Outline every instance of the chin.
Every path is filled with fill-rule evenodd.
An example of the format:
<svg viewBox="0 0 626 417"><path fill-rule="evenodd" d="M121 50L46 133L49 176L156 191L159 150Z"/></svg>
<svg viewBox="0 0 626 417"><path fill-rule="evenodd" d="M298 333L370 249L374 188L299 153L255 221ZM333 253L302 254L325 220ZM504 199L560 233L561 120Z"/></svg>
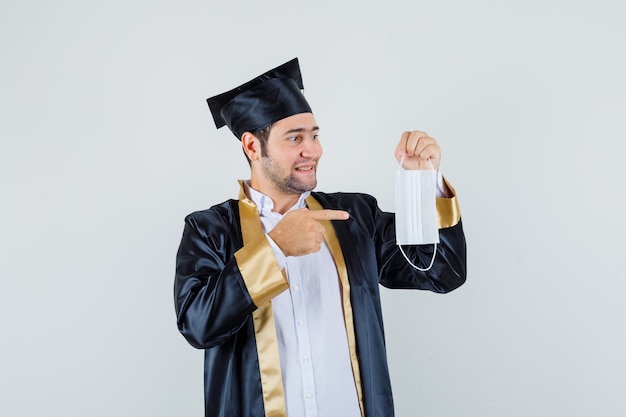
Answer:
<svg viewBox="0 0 626 417"><path fill-rule="evenodd" d="M301 193L311 191L316 187L317 183L316 179L309 181L303 182L305 181L296 180L292 178L285 183L285 189L288 189L295 193Z"/></svg>

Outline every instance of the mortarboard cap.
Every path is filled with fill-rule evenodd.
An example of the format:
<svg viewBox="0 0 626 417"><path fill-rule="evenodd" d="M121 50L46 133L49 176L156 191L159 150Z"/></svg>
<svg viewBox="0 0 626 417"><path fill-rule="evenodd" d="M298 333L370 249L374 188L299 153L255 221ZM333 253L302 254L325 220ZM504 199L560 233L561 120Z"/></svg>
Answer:
<svg viewBox="0 0 626 417"><path fill-rule="evenodd" d="M298 58L294 59L265 73L246 83L229 91L207 99L208 104L217 128L227 125L239 140L245 131L253 132L265 127L279 120L296 114L312 112L302 92L303 85Z"/></svg>

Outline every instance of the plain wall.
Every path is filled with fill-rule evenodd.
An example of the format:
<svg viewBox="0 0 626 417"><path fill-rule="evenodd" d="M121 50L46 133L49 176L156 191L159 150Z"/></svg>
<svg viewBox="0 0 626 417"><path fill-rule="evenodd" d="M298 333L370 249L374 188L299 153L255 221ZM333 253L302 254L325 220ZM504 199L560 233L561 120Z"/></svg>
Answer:
<svg viewBox="0 0 626 417"><path fill-rule="evenodd" d="M422 129L438 139L443 151L442 172L457 189L468 243L468 283L449 295L382 289L389 359L398 417L626 416L626 288L623 199L625 169L622 154L626 108L626 5L620 1L339 1L327 2L261 1L3 1L0 5L0 280L0 416L199 416L203 414L202 353L188 345L176 329L172 292L175 256L186 214L237 196L236 178L248 178L248 168L237 141L227 129L216 130L204 100L297 56L302 66L306 93L320 125L325 154L319 170L319 191L364 191L377 197L382 208L393 211L394 146L403 130Z"/></svg>

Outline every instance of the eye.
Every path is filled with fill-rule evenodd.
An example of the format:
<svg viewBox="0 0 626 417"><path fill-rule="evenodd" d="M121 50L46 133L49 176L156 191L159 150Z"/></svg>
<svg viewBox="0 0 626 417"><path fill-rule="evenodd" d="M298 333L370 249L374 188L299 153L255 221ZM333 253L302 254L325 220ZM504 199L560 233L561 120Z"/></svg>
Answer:
<svg viewBox="0 0 626 417"><path fill-rule="evenodd" d="M311 137L312 140L319 140L319 134L313 134Z"/></svg>
<svg viewBox="0 0 626 417"><path fill-rule="evenodd" d="M287 140L290 142L296 142L300 140L300 137L298 136L292 136L287 138Z"/></svg>

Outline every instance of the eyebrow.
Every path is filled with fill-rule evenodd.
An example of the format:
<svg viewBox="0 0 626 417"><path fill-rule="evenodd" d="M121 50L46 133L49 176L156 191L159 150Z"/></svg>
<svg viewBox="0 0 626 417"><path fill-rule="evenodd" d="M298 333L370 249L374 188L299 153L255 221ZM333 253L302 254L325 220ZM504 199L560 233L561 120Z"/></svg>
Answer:
<svg viewBox="0 0 626 417"><path fill-rule="evenodd" d="M314 127L310 129L304 128L297 128L289 130L283 133L283 136L295 133L300 133L310 131L310 132L314 132L319 131L319 126L314 126Z"/></svg>

